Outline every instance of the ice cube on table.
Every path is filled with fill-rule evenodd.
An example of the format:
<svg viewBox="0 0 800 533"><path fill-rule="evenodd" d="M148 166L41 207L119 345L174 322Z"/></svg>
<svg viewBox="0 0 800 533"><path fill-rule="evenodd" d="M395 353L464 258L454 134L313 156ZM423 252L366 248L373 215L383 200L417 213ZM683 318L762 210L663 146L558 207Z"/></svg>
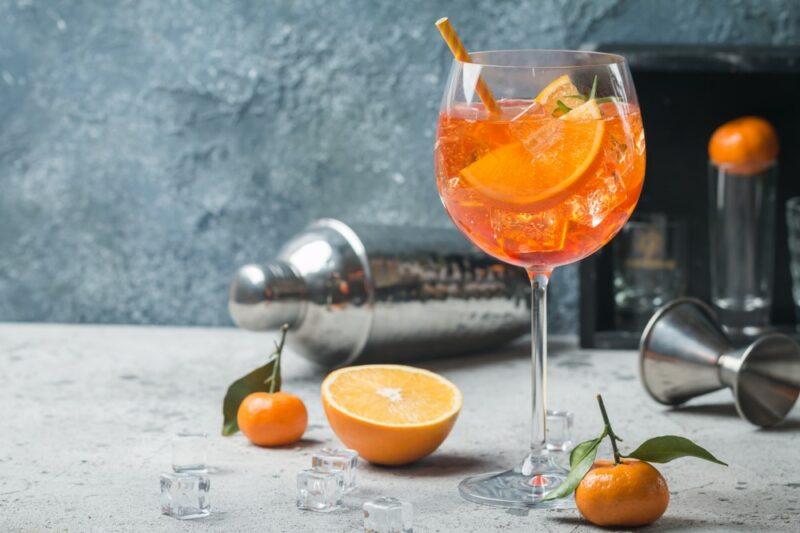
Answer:
<svg viewBox="0 0 800 533"><path fill-rule="evenodd" d="M175 435L172 442L172 467L175 472L205 472L207 469L207 455L208 439L206 433L192 433L184 432Z"/></svg>
<svg viewBox="0 0 800 533"><path fill-rule="evenodd" d="M412 533L413 509L411 503L391 497L380 497L363 504L364 524L365 531L368 533Z"/></svg>
<svg viewBox="0 0 800 533"><path fill-rule="evenodd" d="M298 508L318 512L330 512L340 507L344 489L344 478L342 473L338 471L331 471L308 469L297 474L297 487L296 504Z"/></svg>
<svg viewBox="0 0 800 533"><path fill-rule="evenodd" d="M210 501L209 497L210 485L210 479L207 474L196 472L168 472L160 475L161 507L162 513L177 519L194 519L209 516L210 512Z"/></svg>
<svg viewBox="0 0 800 533"><path fill-rule="evenodd" d="M572 437L571 435L574 416L570 411L547 410L546 437L546 446L549 451L565 453L571 450L572 446Z"/></svg>
<svg viewBox="0 0 800 533"><path fill-rule="evenodd" d="M342 473L345 492L349 492L355 489L356 485L356 473L358 462L358 454L355 450L347 449L339 449L323 448L322 450L312 455L312 468L316 470L327 471L337 471Z"/></svg>

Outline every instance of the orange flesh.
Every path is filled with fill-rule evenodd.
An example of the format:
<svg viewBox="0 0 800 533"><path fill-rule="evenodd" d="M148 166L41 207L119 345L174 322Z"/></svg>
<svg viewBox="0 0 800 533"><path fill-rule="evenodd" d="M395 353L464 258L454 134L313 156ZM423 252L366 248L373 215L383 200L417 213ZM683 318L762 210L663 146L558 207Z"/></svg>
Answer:
<svg viewBox="0 0 800 533"><path fill-rule="evenodd" d="M337 406L352 414L376 423L391 425L415 425L431 422L451 412L456 405L456 399L453 389L430 375L385 367L366 368L342 374L330 383L326 391Z"/></svg>
<svg viewBox="0 0 800 533"><path fill-rule="evenodd" d="M499 101L502 112L499 117L490 117L481 104L458 105L439 115L435 153L435 169L439 191L448 213L459 228L480 248L501 260L527 268L547 271L556 266L576 261L594 252L608 242L628 219L636 204L642 187L645 167L645 147L641 116L636 106L608 103L599 106L602 116L598 119L583 119L572 122L557 120L532 101ZM595 154L594 141L599 143Z"/></svg>
<svg viewBox="0 0 800 533"><path fill-rule="evenodd" d="M363 459L377 464L398 465L413 462L433 452L441 445L454 425L462 404L462 395L452 383L430 372L400 365L365 365L345 368L332 372L322 383L322 403L331 428L347 447L357 450Z"/></svg>

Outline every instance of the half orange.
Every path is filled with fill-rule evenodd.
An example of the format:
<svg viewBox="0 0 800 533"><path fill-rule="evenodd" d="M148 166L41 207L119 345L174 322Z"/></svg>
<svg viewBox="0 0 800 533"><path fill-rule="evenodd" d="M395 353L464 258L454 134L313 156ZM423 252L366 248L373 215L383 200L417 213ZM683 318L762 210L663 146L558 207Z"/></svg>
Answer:
<svg viewBox="0 0 800 533"><path fill-rule="evenodd" d="M456 386L444 378L430 371L402 365L364 365L339 369L328 375L322 385L322 403L332 429L345 445L357 451L365 459L373 463L388 465L398 465L413 462L435 451L448 435L454 424L462 406L462 395Z"/></svg>

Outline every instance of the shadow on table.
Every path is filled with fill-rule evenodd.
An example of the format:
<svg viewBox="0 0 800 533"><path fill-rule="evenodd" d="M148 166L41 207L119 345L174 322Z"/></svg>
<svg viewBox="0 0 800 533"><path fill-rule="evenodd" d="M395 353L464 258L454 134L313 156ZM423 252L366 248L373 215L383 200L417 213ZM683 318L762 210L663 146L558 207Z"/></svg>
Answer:
<svg viewBox="0 0 800 533"><path fill-rule="evenodd" d="M738 418L739 415L732 401L728 403L700 404L692 405L676 406L665 412L670 413L709 416L721 416L725 417ZM800 417L790 415L788 418L774 427L762 428L753 427L753 430L767 432L792 432L800 430ZM748 424L743 419L742 424Z"/></svg>
<svg viewBox="0 0 800 533"><path fill-rule="evenodd" d="M673 407L669 412L692 415L708 415L715 416L738 417L738 413L732 401L728 403L698 404L678 406Z"/></svg>
<svg viewBox="0 0 800 533"><path fill-rule="evenodd" d="M406 364L430 370L436 372L444 372L455 369L475 368L522 359L529 359L531 355L531 347L529 338L522 338L497 348L481 350L460 355L446 356L407 361L398 361L397 364ZM577 366L591 366L591 363L585 361L583 354L576 354L576 345L574 340L569 337L557 337L548 341L548 355L551 360L566 364L558 366L571 366L577 356L579 361ZM294 376L293 380L298 383L316 384L332 370L321 366L309 366L304 373ZM371 361L355 361L354 365L371 363Z"/></svg>
<svg viewBox="0 0 800 533"><path fill-rule="evenodd" d="M380 466L367 463L366 468L373 471L391 472L398 474L407 474L414 477L445 477L456 474L467 474L477 472L484 472L492 470L503 470L503 465L497 460L485 457L444 452L437 452L425 458L410 465L396 466Z"/></svg>
<svg viewBox="0 0 800 533"><path fill-rule="evenodd" d="M677 516L664 516L652 525L636 528L635 531L648 532L680 532L698 528L712 528L727 531L753 531L752 527L739 523L727 521L722 518L715 520L695 519L685 518ZM572 526L576 528L580 526L598 531L631 531L631 528L619 528L591 526L587 521L580 517L574 516L557 516L550 519L565 526Z"/></svg>
<svg viewBox="0 0 800 533"><path fill-rule="evenodd" d="M501 348L486 352L475 353L452 357L423 360L409 363L412 365L428 369L435 372L444 372L454 369L463 369L497 364L519 359L530 357L530 347L526 345L516 345Z"/></svg>
<svg viewBox="0 0 800 533"><path fill-rule="evenodd" d="M760 428L759 431L768 432L791 432L800 430L800 419L796 418L791 418L785 420L777 425L773 427L765 428Z"/></svg>
<svg viewBox="0 0 800 533"><path fill-rule="evenodd" d="M299 450L307 448L317 447L327 441L324 440L316 439L304 437L300 440L287 445L262 447L252 443L248 443L247 445L257 449L272 450Z"/></svg>
<svg viewBox="0 0 800 533"><path fill-rule="evenodd" d="M465 369L507 362L512 360L527 359L531 358L531 346L529 340L522 339L494 349L476 352L453 357L429 359L409 363L415 366L419 366L437 372L442 372L454 369ZM557 361L562 354L566 356L568 352L573 355L576 348L574 340L557 338L548 341L548 355L550 359Z"/></svg>

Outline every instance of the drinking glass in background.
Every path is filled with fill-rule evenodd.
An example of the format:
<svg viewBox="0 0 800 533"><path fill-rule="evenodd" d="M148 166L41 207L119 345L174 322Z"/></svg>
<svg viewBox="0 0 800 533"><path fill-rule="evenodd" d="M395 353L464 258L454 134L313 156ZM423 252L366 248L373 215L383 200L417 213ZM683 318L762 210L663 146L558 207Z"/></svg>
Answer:
<svg viewBox="0 0 800 533"><path fill-rule="evenodd" d="M626 331L641 331L657 308L669 301L684 295L686 286L687 240L686 227L682 220L670 219L664 214L645 214L636 216L624 226L613 242L613 275L616 328Z"/></svg>
<svg viewBox="0 0 800 533"><path fill-rule="evenodd" d="M788 231L788 245L790 256L790 269L792 280L792 293L795 306L796 317L798 322L797 328L800 332L800 197L793 197L786 202L786 216Z"/></svg>
<svg viewBox="0 0 800 533"><path fill-rule="evenodd" d="M757 335L769 326L772 298L774 255L775 205L778 143L775 131L766 120L756 117L743 117L724 124L715 131L709 144L710 232L711 299L725 331L736 337Z"/></svg>

